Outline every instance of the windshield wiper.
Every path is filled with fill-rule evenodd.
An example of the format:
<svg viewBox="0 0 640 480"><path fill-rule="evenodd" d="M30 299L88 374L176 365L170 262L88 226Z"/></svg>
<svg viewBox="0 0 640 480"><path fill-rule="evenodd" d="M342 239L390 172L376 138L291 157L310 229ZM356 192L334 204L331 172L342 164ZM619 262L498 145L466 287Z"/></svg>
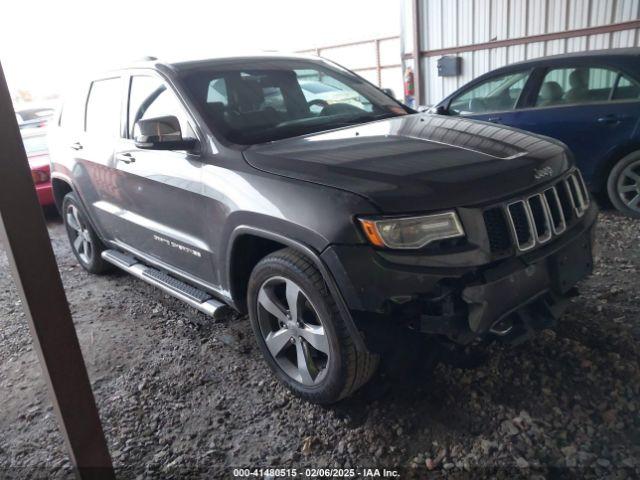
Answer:
<svg viewBox="0 0 640 480"><path fill-rule="evenodd" d="M393 113L383 113L385 114L373 115L362 115L355 117L335 122L330 125L334 127L337 126L358 124L362 123L366 123L382 119L395 117L400 115Z"/></svg>
<svg viewBox="0 0 640 480"><path fill-rule="evenodd" d="M395 113L388 112L383 114L373 115L360 115L342 120L320 123L309 123L297 124L297 122L287 122L287 125L281 124L275 127L272 127L258 133L254 133L252 137L242 139L239 143L246 144L246 143L255 144L267 143L297 136L318 133L356 124L368 123L374 121L392 117L403 116ZM313 120L320 122L323 118L327 119L330 117L317 117Z"/></svg>

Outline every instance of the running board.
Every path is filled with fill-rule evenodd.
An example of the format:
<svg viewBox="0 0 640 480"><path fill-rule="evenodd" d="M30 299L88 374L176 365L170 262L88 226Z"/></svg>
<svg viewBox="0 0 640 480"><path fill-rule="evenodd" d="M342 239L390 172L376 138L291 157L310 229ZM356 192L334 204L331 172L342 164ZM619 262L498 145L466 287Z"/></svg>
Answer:
<svg viewBox="0 0 640 480"><path fill-rule="evenodd" d="M196 288L173 277L166 273L146 265L131 256L116 250L104 250L101 255L104 260L131 274L136 277L158 288L204 313L218 319L224 318L230 313L231 309L226 305L213 298L210 294L202 290Z"/></svg>

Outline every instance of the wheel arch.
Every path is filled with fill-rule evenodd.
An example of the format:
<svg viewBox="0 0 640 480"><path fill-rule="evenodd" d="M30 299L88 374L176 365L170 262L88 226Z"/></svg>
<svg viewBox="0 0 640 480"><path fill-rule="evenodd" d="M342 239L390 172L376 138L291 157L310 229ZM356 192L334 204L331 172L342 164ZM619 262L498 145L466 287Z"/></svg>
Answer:
<svg viewBox="0 0 640 480"><path fill-rule="evenodd" d="M73 187L72 183L68 178L57 175L53 176L52 177L51 181L55 205L61 215L62 213L62 204L65 196L69 193L75 191Z"/></svg>
<svg viewBox="0 0 640 480"><path fill-rule="evenodd" d="M227 276L230 293L235 308L244 313L247 311L246 296L248 280L252 270L258 262L268 254L283 248L292 248L309 259L318 269L335 300L341 315L352 337L356 347L360 351L367 351L364 341L339 290L335 281L328 268L321 259L319 253L311 247L278 233L250 226L242 225L235 228L231 234L227 260ZM243 247L256 247L249 256L242 253Z"/></svg>
<svg viewBox="0 0 640 480"><path fill-rule="evenodd" d="M610 173L617 163L626 157L636 152L640 152L640 140L620 146L612 151L596 170L592 184L592 190L598 193L607 191L607 183Z"/></svg>
<svg viewBox="0 0 640 480"><path fill-rule="evenodd" d="M101 231L96 227L96 223L90 214L83 199L70 178L63 174L57 172L52 175L51 180L55 205L60 215L63 216L63 212L62 208L64 199L67 194L73 192L84 211L87 221L91 226L100 240L104 243L106 243Z"/></svg>

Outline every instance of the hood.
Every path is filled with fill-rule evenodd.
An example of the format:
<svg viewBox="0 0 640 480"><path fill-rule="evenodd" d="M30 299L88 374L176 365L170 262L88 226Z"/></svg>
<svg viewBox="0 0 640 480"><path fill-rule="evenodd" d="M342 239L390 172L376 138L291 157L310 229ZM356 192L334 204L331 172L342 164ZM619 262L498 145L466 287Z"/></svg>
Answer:
<svg viewBox="0 0 640 480"><path fill-rule="evenodd" d="M571 165L564 146L558 142L507 127L459 118L424 114L414 114L250 147L244 152L247 162L255 168L275 174L349 191L367 198L386 213L416 212L474 205L499 200L546 182L551 178L567 170Z"/></svg>

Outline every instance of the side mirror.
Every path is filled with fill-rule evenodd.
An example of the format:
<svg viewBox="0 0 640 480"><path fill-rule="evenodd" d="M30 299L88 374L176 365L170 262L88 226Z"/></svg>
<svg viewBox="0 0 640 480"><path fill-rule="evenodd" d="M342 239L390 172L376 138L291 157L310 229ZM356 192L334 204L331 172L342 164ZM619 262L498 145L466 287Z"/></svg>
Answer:
<svg viewBox="0 0 640 480"><path fill-rule="evenodd" d="M396 98L393 90L389 88L382 88L381 90L387 95L395 99Z"/></svg>
<svg viewBox="0 0 640 480"><path fill-rule="evenodd" d="M183 139L179 120L174 116L165 116L140 120L136 123L134 131L134 141L137 148L153 150L192 150L198 142L194 139Z"/></svg>
<svg viewBox="0 0 640 480"><path fill-rule="evenodd" d="M440 115L448 115L448 110L445 105L440 105L436 107L434 113Z"/></svg>

